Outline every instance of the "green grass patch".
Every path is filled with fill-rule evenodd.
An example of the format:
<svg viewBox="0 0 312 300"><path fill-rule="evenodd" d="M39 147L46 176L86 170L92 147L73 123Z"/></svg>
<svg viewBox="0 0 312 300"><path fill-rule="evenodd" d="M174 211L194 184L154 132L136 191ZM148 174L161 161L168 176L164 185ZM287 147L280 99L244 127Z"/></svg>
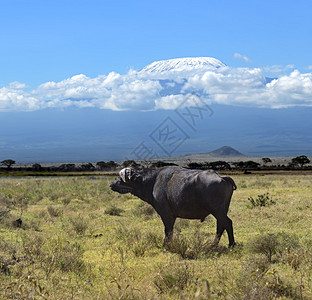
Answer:
<svg viewBox="0 0 312 300"><path fill-rule="evenodd" d="M0 299L312 299L312 232L311 228L312 200L312 175L278 175L233 175L238 188L234 193L228 216L232 219L237 246L231 250L227 248L227 237L224 233L218 248L212 245L216 229L215 219L209 215L203 223L198 220L177 220L173 242L167 247L163 247L164 229L160 218L149 205L129 194L120 195L111 191L109 185L114 178L110 176L69 177L0 177ZM251 197L256 204L252 210Z"/></svg>

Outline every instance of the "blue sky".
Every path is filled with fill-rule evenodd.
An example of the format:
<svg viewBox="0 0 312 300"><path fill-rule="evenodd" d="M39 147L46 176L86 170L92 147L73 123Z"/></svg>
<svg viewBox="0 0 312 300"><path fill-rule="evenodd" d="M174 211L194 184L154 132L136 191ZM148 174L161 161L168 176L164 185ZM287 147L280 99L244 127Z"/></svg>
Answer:
<svg viewBox="0 0 312 300"><path fill-rule="evenodd" d="M283 66L292 65L302 72L308 72L307 68L312 65L311 58L312 41L311 37L312 23L310 14L312 10L312 2L307 0L259 1L231 1L227 0L215 1L103 1L88 0L62 1L11 0L1 1L0 20L0 87L5 86L14 81L24 83L29 87L34 88L40 84L49 81L60 81L78 74L84 74L90 78L113 71L123 74L128 72L130 68L139 69L156 60L193 56L212 56L233 67L246 66L250 67ZM245 56L251 61L248 65L243 59L234 58L235 52Z"/></svg>
<svg viewBox="0 0 312 300"><path fill-rule="evenodd" d="M178 151L195 151L194 140L198 141L196 152L204 152L228 144L232 146L242 146L241 151L247 153L263 153L303 149L311 149L310 129L312 125L309 114L312 109L312 38L311 1L304 0L244 0L145 1L49 0L0 0L0 160L10 156L18 161L51 161L53 154L58 153L57 161L100 159L109 160L112 153L120 159L146 137L157 127L158 119L171 114L180 105L190 100L189 95L195 92L204 102L217 106L216 114L204 124L200 134L188 133L190 137L189 144ZM153 62L184 57L214 57L226 66L198 70L156 73L140 72L142 68ZM222 118L222 111L227 116L232 115L224 106L235 108L244 107L241 113L255 115L257 120L247 138L244 132L246 124L239 124L240 117L236 118L236 123L231 123L231 118ZM240 132L241 136L208 136L213 122L220 120L224 123L220 131L225 134L229 126ZM298 130L289 130L288 122L293 114L292 125L302 120ZM262 122L269 110L273 110L268 123ZM144 120L145 124L131 123L132 118ZM129 112L123 121L121 111ZM256 144L252 132L257 132ZM109 124L115 124L114 131ZM299 118L304 110L304 117Z"/></svg>

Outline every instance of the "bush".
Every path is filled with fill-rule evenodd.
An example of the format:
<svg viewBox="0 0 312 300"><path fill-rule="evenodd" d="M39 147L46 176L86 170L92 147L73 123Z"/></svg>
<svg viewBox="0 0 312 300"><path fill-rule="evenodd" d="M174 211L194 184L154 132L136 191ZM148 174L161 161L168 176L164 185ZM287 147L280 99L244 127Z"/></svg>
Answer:
<svg viewBox="0 0 312 300"><path fill-rule="evenodd" d="M267 258L270 264L272 260L272 256L276 254L280 255L287 250L297 248L299 244L298 237L294 235L290 235L286 233L282 232L277 234L263 234L258 236L251 240L248 246L249 250L253 253L264 254Z"/></svg>
<svg viewBox="0 0 312 300"><path fill-rule="evenodd" d="M22 245L23 251L28 258L33 261L36 261L40 256L44 256L43 253L43 245L44 245L46 241L42 236L41 234L35 233L25 233L21 235L22 241Z"/></svg>
<svg viewBox="0 0 312 300"><path fill-rule="evenodd" d="M120 216L123 211L124 213L124 210L113 205L109 207L105 210L105 212L103 213L113 216Z"/></svg>
<svg viewBox="0 0 312 300"><path fill-rule="evenodd" d="M133 213L135 216L142 217L146 219L150 219L155 215L155 211L153 207L147 203L142 201L134 208Z"/></svg>
<svg viewBox="0 0 312 300"><path fill-rule="evenodd" d="M0 207L0 225L1 225L5 227L10 227L12 225L11 222L11 218L10 209Z"/></svg>
<svg viewBox="0 0 312 300"><path fill-rule="evenodd" d="M227 251L227 248L219 245L217 247L214 243L214 234L213 236L203 232L196 231L193 235L189 236L183 236L178 232L174 235L172 239L166 246L167 250L170 252L178 254L184 259L197 259L201 257L205 258L212 257L216 257Z"/></svg>
<svg viewBox="0 0 312 300"><path fill-rule="evenodd" d="M83 251L81 245L76 242L71 242L73 243L67 243L57 247L56 250L53 255L52 259L56 258L56 262L55 260L56 265L61 271L66 272L75 272L78 274L83 270L84 270L86 266L83 260Z"/></svg>
<svg viewBox="0 0 312 300"><path fill-rule="evenodd" d="M282 256L282 261L290 266L295 270L298 270L303 261L304 253L301 252L303 251L296 251L288 250L287 248L287 252Z"/></svg>
<svg viewBox="0 0 312 300"><path fill-rule="evenodd" d="M146 241L142 240L139 240L135 242L132 246L132 251L136 257L143 257L145 253L147 248L148 248L148 243L147 245Z"/></svg>
<svg viewBox="0 0 312 300"><path fill-rule="evenodd" d="M178 292L186 288L188 284L190 284L191 280L194 279L194 271L190 270L189 265L186 263L180 264L174 263L166 266L160 269L158 275L154 280L154 284L156 287L159 293L172 292Z"/></svg>
<svg viewBox="0 0 312 300"><path fill-rule="evenodd" d="M265 274L270 268L270 264L265 256L261 255L253 255L252 257L248 258L242 266L242 268L236 280L237 286L239 291L239 295L237 295L237 299L269 299L269 290L263 285L262 281Z"/></svg>
<svg viewBox="0 0 312 300"><path fill-rule="evenodd" d="M173 253L175 253L179 254L182 258L186 258L187 257L186 253L189 247L188 241L184 238L177 234L175 235L174 235L172 239L166 246L167 250Z"/></svg>
<svg viewBox="0 0 312 300"><path fill-rule="evenodd" d="M49 205L47 208L47 210L50 216L53 217L57 217L61 215L62 214L62 210L59 208Z"/></svg>
<svg viewBox="0 0 312 300"><path fill-rule="evenodd" d="M160 249L161 248L163 247L163 236L158 234L154 232L147 232L144 238L146 240L146 244L147 244L151 247L155 247Z"/></svg>
<svg viewBox="0 0 312 300"><path fill-rule="evenodd" d="M58 269L63 272L73 272L78 274L85 270L86 266L83 260L83 253L82 248L79 244L75 242L71 243L63 241L58 241L58 243L53 245L55 246L49 249L43 256L39 257L39 261L43 270L44 270L47 277Z"/></svg>
<svg viewBox="0 0 312 300"><path fill-rule="evenodd" d="M271 199L273 198L269 196L269 193L264 193L266 194L262 194L258 195L256 199L254 199L251 195L248 199L250 203L250 207L252 208L256 207L260 207L269 206L276 203L276 202Z"/></svg>
<svg viewBox="0 0 312 300"><path fill-rule="evenodd" d="M88 222L85 218L80 215L76 216L74 216L69 218L69 220L74 230L77 234L82 235L85 233L89 226Z"/></svg>
<svg viewBox="0 0 312 300"><path fill-rule="evenodd" d="M264 254L267 258L270 263L272 259L272 255L276 253L278 244L278 242L277 238L275 234L265 234L256 237L250 241L248 248L253 253Z"/></svg>
<svg viewBox="0 0 312 300"><path fill-rule="evenodd" d="M186 219L178 218L175 223L174 228L175 232L181 233L180 232L184 229L186 229L190 227L190 220Z"/></svg>
<svg viewBox="0 0 312 300"><path fill-rule="evenodd" d="M219 244L220 245L215 245L214 242L214 234L212 239L212 236L207 236L207 234L197 232L189 241L189 250L187 253L187 257L191 259L204 258L215 258L227 252L228 250L227 248ZM233 249L238 249L237 246Z"/></svg>
<svg viewBox="0 0 312 300"><path fill-rule="evenodd" d="M10 213L10 210L8 209L1 209L0 207L0 222L1 222L5 219L9 217Z"/></svg>
<svg viewBox="0 0 312 300"><path fill-rule="evenodd" d="M81 245L77 241L71 242L59 236L57 237L45 237L38 233L24 233L21 235L22 241L22 252L29 262L35 262L39 264L47 277L58 270L65 272L73 272L78 274L85 269L86 265L83 260L83 254L84 252Z"/></svg>
<svg viewBox="0 0 312 300"><path fill-rule="evenodd" d="M6 275L10 275L9 263L5 258L0 256L0 273L4 273Z"/></svg>
<svg viewBox="0 0 312 300"><path fill-rule="evenodd" d="M296 290L288 283L283 280L275 269L270 269L270 264L266 256L260 255L255 255L248 259L243 266L240 274L237 280L238 293L235 298L240 299L255 299L259 300L274 299L286 299L290 298L293 299L301 299Z"/></svg>

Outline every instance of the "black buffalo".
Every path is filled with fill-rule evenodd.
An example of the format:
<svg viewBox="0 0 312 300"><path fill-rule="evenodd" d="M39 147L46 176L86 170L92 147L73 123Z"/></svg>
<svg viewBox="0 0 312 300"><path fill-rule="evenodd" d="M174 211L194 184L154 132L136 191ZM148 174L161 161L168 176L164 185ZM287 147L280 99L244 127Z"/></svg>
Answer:
<svg viewBox="0 0 312 300"><path fill-rule="evenodd" d="M199 219L202 221L211 213L217 220L217 231L214 243L217 245L224 231L227 231L230 247L235 245L233 232L232 221L227 215L233 191L237 188L232 178L226 176L222 176L213 171L202 171L170 166L157 169L141 169L125 168L120 171L119 178L109 186L112 190L122 194L130 193L140 198L144 201L152 205L161 218L165 227L165 245L171 240L173 233L173 228L176 218Z"/></svg>

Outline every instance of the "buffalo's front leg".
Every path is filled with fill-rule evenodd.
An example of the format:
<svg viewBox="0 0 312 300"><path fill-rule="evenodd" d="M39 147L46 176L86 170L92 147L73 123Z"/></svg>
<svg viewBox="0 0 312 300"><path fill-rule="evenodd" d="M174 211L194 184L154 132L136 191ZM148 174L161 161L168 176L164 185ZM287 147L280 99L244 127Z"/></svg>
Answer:
<svg viewBox="0 0 312 300"><path fill-rule="evenodd" d="M165 231L165 235L164 244L162 244L166 247L169 244L172 239L173 235L173 229L176 218L170 217L161 217L162 220L165 228L164 231Z"/></svg>

